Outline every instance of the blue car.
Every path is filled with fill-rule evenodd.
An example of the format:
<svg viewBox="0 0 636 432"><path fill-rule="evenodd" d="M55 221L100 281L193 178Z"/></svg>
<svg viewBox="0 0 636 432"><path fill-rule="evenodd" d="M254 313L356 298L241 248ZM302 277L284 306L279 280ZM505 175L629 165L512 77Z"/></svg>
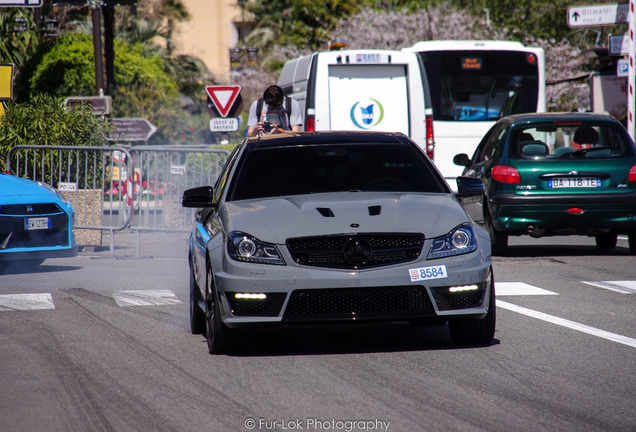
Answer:
<svg viewBox="0 0 636 432"><path fill-rule="evenodd" d="M0 174L0 269L10 265L19 263L23 265L36 266L40 264L47 258L76 256L78 251L73 232L74 210L71 204L53 188L46 184L29 180L6 174Z"/></svg>

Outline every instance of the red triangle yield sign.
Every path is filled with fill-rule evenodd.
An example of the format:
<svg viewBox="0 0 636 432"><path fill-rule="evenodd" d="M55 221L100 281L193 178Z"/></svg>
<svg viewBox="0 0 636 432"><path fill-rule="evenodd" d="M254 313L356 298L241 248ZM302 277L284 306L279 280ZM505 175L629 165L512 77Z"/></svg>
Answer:
<svg viewBox="0 0 636 432"><path fill-rule="evenodd" d="M239 94L241 89L240 85L216 85L214 86L206 86L206 91L209 96L222 117L227 117Z"/></svg>

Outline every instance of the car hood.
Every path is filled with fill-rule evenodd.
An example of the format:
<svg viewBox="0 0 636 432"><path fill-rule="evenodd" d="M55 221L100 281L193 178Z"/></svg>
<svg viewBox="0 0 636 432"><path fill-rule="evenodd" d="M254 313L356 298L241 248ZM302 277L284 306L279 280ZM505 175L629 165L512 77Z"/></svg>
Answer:
<svg viewBox="0 0 636 432"><path fill-rule="evenodd" d="M276 243L284 243L287 238L348 233L409 232L423 233L427 238L436 237L447 233L456 226L469 220L462 207L451 194L415 194L372 192L344 192L340 193L317 194L257 200L237 201L226 203L220 208L220 216L227 232L238 230L257 237L261 240Z"/></svg>
<svg viewBox="0 0 636 432"><path fill-rule="evenodd" d="M12 202L21 202L25 201L30 202L38 202L55 200L59 200L56 194L36 182L11 175L1 174L0 177L0 197L8 198Z"/></svg>

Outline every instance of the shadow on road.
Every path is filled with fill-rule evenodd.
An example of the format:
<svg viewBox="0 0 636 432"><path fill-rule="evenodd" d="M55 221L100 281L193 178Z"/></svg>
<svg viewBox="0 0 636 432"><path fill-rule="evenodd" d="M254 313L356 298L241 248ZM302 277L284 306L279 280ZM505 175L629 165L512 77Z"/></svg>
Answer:
<svg viewBox="0 0 636 432"><path fill-rule="evenodd" d="M408 323L384 323L380 324L331 325L320 326L306 325L247 329L237 332L229 354L233 356L285 356L393 352L458 349L469 348L456 345L451 341L447 325L412 325ZM496 345L500 342L495 339L492 345Z"/></svg>

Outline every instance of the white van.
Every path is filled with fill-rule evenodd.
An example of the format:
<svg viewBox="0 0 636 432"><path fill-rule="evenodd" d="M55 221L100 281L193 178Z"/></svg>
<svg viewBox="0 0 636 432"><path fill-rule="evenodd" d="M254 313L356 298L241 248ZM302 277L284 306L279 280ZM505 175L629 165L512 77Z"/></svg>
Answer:
<svg viewBox="0 0 636 432"><path fill-rule="evenodd" d="M414 53L389 50L342 50L320 52L287 61L280 74L278 84L286 94L297 100L303 112L304 131L343 130L363 130L393 132L401 132L409 136L433 158L434 142L433 138L432 107L426 75L419 56Z"/></svg>

